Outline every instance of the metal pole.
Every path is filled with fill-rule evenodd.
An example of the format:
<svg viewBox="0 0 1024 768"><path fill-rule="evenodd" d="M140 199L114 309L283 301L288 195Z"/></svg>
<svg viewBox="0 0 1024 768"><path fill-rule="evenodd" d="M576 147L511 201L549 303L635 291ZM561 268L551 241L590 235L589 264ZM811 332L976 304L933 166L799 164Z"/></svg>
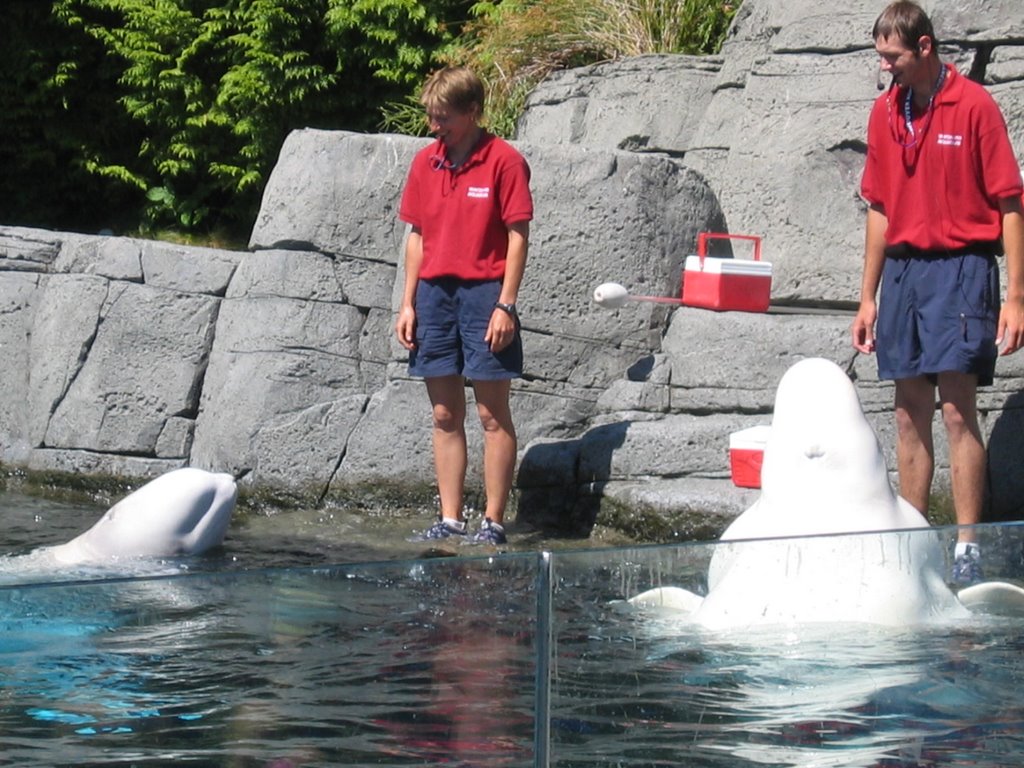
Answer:
<svg viewBox="0 0 1024 768"><path fill-rule="evenodd" d="M534 751L534 768L549 768L550 733L550 710L552 631L552 557L550 552L542 552L538 561L537 588L536 652Z"/></svg>

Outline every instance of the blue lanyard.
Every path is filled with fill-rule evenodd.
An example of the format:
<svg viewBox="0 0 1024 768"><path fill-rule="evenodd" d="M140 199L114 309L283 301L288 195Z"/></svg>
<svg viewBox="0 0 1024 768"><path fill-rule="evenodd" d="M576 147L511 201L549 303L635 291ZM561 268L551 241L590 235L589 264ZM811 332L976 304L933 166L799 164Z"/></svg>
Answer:
<svg viewBox="0 0 1024 768"><path fill-rule="evenodd" d="M911 140L909 144L903 145L907 147L913 146L916 142L916 135L913 123L912 113L913 89L908 87L904 103L904 117L906 128ZM937 94L943 85L947 70L945 65L940 65L940 71L930 97L924 114L925 118L930 118L935 98ZM922 125L922 135L924 128Z"/></svg>

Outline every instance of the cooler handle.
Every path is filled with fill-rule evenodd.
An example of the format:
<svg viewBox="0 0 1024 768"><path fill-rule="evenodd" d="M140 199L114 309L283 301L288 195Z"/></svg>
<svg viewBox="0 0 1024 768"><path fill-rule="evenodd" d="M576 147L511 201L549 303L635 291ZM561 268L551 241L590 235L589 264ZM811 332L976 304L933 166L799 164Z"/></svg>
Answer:
<svg viewBox="0 0 1024 768"><path fill-rule="evenodd" d="M711 239L738 239L752 241L754 245L754 252L753 259L759 262L761 255L761 236L723 233L700 232L698 235L698 254L700 262L700 267L703 271L707 250L707 242Z"/></svg>

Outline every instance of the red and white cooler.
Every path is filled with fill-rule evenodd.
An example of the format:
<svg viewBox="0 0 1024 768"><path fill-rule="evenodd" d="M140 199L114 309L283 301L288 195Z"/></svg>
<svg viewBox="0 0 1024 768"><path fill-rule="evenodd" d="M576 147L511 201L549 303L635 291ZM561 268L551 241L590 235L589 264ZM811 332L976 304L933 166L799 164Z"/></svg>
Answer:
<svg viewBox="0 0 1024 768"><path fill-rule="evenodd" d="M698 235L698 254L686 257L682 282L682 301L684 305L722 311L731 310L754 312L766 312L769 306L771 285L772 264L761 260L761 240L759 236L703 232ZM710 239L736 239L753 241L753 259L716 258L707 256L707 244Z"/></svg>
<svg viewBox="0 0 1024 768"><path fill-rule="evenodd" d="M771 429L770 425L760 425L731 433L729 439L730 470L734 485L746 488L761 488L761 471L765 446Z"/></svg>

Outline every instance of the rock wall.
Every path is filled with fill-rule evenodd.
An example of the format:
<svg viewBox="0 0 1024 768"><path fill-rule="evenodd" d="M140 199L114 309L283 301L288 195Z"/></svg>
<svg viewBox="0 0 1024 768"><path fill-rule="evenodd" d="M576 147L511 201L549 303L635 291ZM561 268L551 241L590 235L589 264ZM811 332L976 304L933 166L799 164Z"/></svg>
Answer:
<svg viewBox="0 0 1024 768"><path fill-rule="evenodd" d="M850 348L848 327L859 280L863 207L857 195L867 113L876 91L876 59L867 34L882 3L852 2L839 9L764 0L745 0L721 57L641 57L557 74L533 93L516 142L532 166L537 214L521 301L527 371L512 393L521 449L517 483L520 519L584 530L622 502L617 524L657 528L659 536L710 534L757 495L730 485L727 448L729 432L769 420L776 383L791 363L814 354L834 359L851 373L892 464L891 386L877 382L873 362ZM410 380L392 331L404 233L395 211L408 163L423 139L304 130L289 136L268 185L247 253L238 253L108 237L0 227L0 458L8 467L146 477L186 464L232 471L245 487L316 504L354 492L420 493L432 483L428 406L422 382ZM768 314L724 313L638 302L609 313L590 302L594 286L612 279L640 294L678 295L682 264L701 230L760 234L773 269L773 308ZM998 3L931 3L947 57L985 78L1006 112L1018 150L1024 151L1024 34L1024 10L1017 0ZM1020 512L1024 474L1016 458L1024 447L1024 355L1001 359L995 385L981 394L982 423L989 444L993 514L1006 518ZM471 478L479 472L480 432L471 425ZM948 484L948 464L939 441L939 485Z"/></svg>
<svg viewBox="0 0 1024 768"><path fill-rule="evenodd" d="M766 258L773 263L773 299L778 302L851 306L859 298L864 206L857 193L864 155L867 117L880 80L879 61L869 33L886 0L854 0L840 4L761 0L744 0L719 58L649 56L555 73L531 94L517 134L522 141L666 152L705 177L723 208L730 232L762 234ZM1006 116L1019 160L1024 162L1024 3L1008 0L980 3L969 0L933 0L921 3L933 18L943 58L956 64L960 71L986 83Z"/></svg>
<svg viewBox="0 0 1024 768"><path fill-rule="evenodd" d="M359 486L419 487L432 481L429 410L422 382L407 378L404 350L395 342L392 329L404 231L394 210L410 159L425 140L306 130L290 135L269 184L248 253L208 251L126 239L7 228L0 240L0 294L11 309L1 316L3 344L17 354L18 365L8 367L0 433L4 463L40 470L150 475L184 463L232 471L247 485L306 500L323 498ZM608 384L657 346L670 310L660 305L638 305L627 315L604 312L590 302L592 288L615 274L634 274L655 294L677 291L682 259L699 231L722 225L722 214L702 177L664 156L573 147L522 146L533 168L536 206L550 213L532 229L533 253L521 304L529 365L514 401L524 450L531 441L584 433Z"/></svg>

